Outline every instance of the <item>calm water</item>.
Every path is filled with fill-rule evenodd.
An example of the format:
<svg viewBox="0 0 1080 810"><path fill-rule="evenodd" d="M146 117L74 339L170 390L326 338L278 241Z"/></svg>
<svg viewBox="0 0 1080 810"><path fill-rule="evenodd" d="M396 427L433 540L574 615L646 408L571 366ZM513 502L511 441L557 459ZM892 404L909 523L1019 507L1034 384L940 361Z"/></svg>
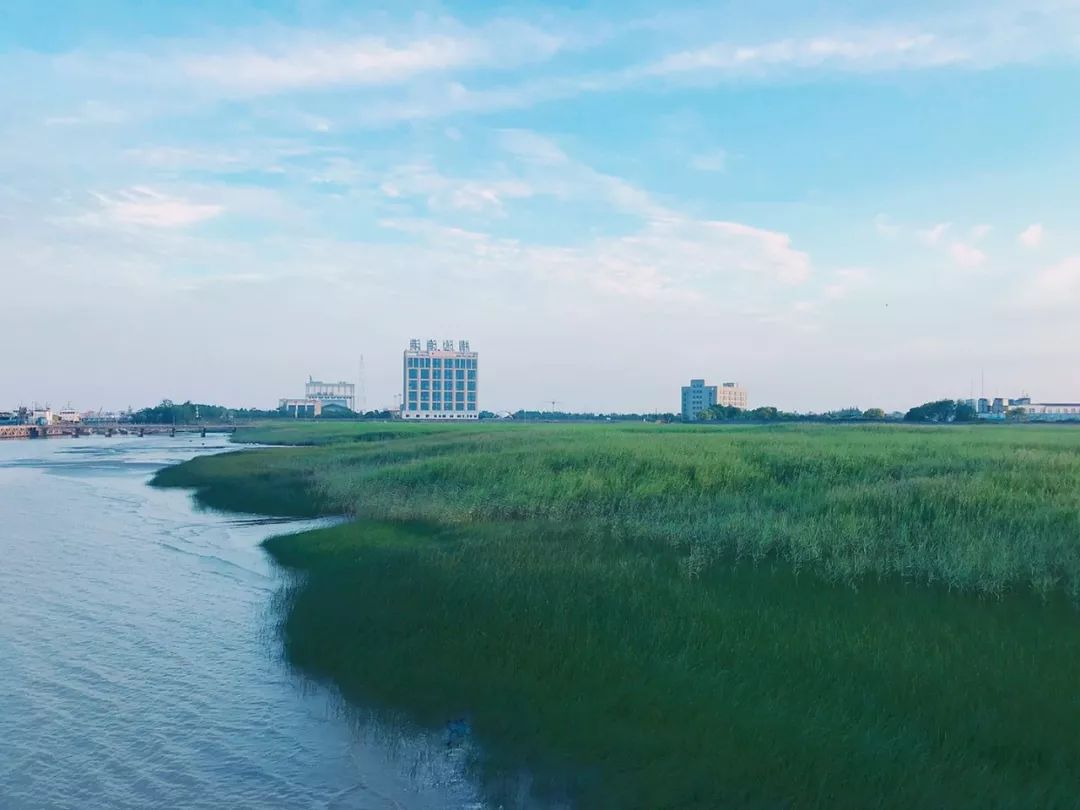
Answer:
<svg viewBox="0 0 1080 810"><path fill-rule="evenodd" d="M461 776L463 752L448 749L438 737L376 731L350 718L329 691L305 683L282 663L273 603L284 577L257 546L264 537L284 528L193 509L187 493L154 490L145 485L155 468L225 446L220 440L191 438L87 439L0 442L0 806L6 810L26 808L478 808L474 790Z"/></svg>

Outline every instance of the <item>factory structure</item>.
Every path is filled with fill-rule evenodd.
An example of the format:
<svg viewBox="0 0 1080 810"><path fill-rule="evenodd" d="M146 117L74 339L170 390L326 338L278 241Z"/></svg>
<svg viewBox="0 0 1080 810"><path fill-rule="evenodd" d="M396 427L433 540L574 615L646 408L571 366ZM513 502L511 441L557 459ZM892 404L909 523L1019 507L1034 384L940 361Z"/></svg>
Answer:
<svg viewBox="0 0 1080 810"><path fill-rule="evenodd" d="M741 388L736 382L725 382L720 385L706 385L704 379L691 379L690 385L681 387L681 413L683 421L697 421L700 414L715 405L738 408L744 411L748 406L748 395L746 389Z"/></svg>
<svg viewBox="0 0 1080 810"><path fill-rule="evenodd" d="M351 412L356 411L356 385L347 381L332 382L318 381L309 376L305 386L305 394L303 398L280 398L278 409L295 418L321 416L326 409L335 409Z"/></svg>
<svg viewBox="0 0 1080 810"><path fill-rule="evenodd" d="M1015 398L997 397L993 398L983 397L965 400L968 405L974 409L978 418L988 420L1002 420L1008 417L1019 417L1029 421L1080 421L1080 402L1067 403L1033 402L1030 396L1025 395Z"/></svg>
<svg viewBox="0 0 1080 810"><path fill-rule="evenodd" d="M423 345L419 339L412 339L403 354L403 381L400 417L409 420L475 420L479 418L478 397L478 353L471 349L468 340L453 341L428 339Z"/></svg>

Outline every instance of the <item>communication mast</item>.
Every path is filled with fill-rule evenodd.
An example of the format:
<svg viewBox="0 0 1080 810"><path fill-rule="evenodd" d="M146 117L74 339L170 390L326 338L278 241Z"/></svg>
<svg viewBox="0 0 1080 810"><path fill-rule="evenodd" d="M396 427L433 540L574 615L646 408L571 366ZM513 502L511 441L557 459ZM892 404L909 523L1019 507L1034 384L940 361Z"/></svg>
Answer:
<svg viewBox="0 0 1080 810"><path fill-rule="evenodd" d="M355 402L356 408L356 412L362 414L366 411L365 371L365 367L363 354L361 354L359 359L357 385Z"/></svg>

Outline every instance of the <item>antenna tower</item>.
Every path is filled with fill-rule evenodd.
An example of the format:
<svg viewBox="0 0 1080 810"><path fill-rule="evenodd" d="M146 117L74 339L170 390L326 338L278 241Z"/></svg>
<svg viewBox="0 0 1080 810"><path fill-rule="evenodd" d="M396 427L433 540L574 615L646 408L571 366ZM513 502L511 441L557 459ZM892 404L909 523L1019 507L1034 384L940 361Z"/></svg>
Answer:
<svg viewBox="0 0 1080 810"><path fill-rule="evenodd" d="M364 358L361 353L359 361L356 395L356 399L355 403L357 412L363 414L366 410L365 372Z"/></svg>

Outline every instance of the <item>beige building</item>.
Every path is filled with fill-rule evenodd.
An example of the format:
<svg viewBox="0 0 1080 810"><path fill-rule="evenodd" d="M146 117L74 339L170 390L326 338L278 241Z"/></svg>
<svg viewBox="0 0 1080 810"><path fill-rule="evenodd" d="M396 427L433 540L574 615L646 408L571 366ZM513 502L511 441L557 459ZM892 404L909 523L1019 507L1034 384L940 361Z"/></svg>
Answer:
<svg viewBox="0 0 1080 810"><path fill-rule="evenodd" d="M748 398L747 391L739 386L737 382L725 382L716 388L716 404L724 406L736 407L743 410L748 409Z"/></svg>

